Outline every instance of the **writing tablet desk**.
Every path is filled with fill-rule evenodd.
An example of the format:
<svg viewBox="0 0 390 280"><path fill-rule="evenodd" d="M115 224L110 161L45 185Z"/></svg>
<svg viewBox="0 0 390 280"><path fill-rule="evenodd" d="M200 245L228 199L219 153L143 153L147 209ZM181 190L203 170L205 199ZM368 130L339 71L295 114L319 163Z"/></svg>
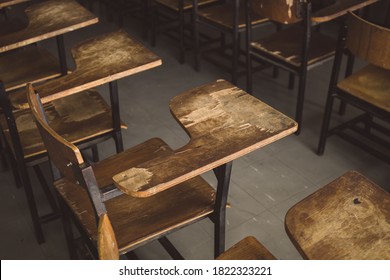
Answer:
<svg viewBox="0 0 390 280"><path fill-rule="evenodd" d="M331 259L335 260L342 259L390 259L390 194L357 172L350 171L301 201L291 208L286 215L285 224L286 230L290 238L303 257L307 259Z"/></svg>
<svg viewBox="0 0 390 280"><path fill-rule="evenodd" d="M78 3L73 1L59 0L52 0L33 5L27 8L25 12L28 19L28 24L23 28L15 32L4 35L0 37L0 77L4 83L7 91L13 90L24 86L29 82L37 82L59 76L67 73L67 69L63 39L63 34L75 30L94 24L98 22L98 18ZM57 37L60 62L49 52L40 47L32 46L27 48L4 54L3 53L23 47L53 37Z"/></svg>

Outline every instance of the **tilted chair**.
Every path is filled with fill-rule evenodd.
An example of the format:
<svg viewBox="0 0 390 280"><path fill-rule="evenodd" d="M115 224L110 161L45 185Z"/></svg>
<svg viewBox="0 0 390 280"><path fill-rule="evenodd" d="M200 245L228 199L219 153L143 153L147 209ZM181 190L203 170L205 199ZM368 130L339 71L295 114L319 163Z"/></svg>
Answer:
<svg viewBox="0 0 390 280"><path fill-rule="evenodd" d="M205 56L209 61L230 71L231 75L231 82L236 85L237 85L241 65L240 58L243 53L240 46L240 34L244 33L246 29L246 25L257 26L268 22L267 18L254 13L251 16L250 24L245 21L245 4L246 0L237 0L219 1L222 3L201 9L199 9L199 0L193 0L195 22L194 25L194 43L195 67L198 71L200 67L200 58L202 51L201 47L203 43L201 41L199 29L200 29L200 23L217 30L221 33L220 45L214 49L212 49L210 55ZM222 62L215 57L221 56L226 60L230 61L230 66L226 67L226 63ZM231 43L227 43L226 38L227 34L231 39ZM210 49L204 51L210 51Z"/></svg>
<svg viewBox="0 0 390 280"><path fill-rule="evenodd" d="M215 205L219 205L219 200L226 200L227 192L223 195L217 195L215 190L210 186L199 176L178 185L170 189L145 198L136 198L123 193L113 186L113 175L156 157L172 153L171 149L160 139L152 139L102 161L95 163L91 166L85 162L78 148L64 139L48 125L38 97L30 85L28 95L28 100L38 127L51 159L63 177L54 182L55 187L65 206L65 212L70 212L91 250L97 256L96 242L98 237L97 222L101 216L107 212L112 222L120 253L124 254L147 242L158 239L174 258L182 258L165 237L169 233L207 217L212 217ZM70 224L65 223L71 256L74 256ZM65 214L63 218L69 218Z"/></svg>
<svg viewBox="0 0 390 280"><path fill-rule="evenodd" d="M373 24L351 13L340 36L329 89L317 153L321 156L324 152L327 137L335 134L364 149L376 156L390 163L390 144L389 139L390 131L389 127L390 121L390 29ZM362 114L352 119L346 120L341 124L330 129L333 105L336 98L355 108ZM343 80L338 81L339 72L342 60L342 55L344 51L364 61L368 64Z"/></svg>

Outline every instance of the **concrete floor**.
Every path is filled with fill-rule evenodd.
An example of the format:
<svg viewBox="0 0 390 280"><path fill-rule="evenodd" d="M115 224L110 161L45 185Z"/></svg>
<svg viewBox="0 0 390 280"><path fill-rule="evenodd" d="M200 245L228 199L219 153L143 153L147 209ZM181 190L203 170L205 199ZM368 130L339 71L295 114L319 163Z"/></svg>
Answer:
<svg viewBox="0 0 390 280"><path fill-rule="evenodd" d="M288 209L300 200L349 170L358 170L383 187L390 191L390 170L389 165L337 137L333 137L328 140L325 155L320 157L314 152L317 146L332 62L328 62L310 71L308 77L305 105L303 128L300 136L293 135L234 161L229 200L232 206L227 212L227 248L246 236L253 235L260 241L279 259L302 259L289 239L284 228L284 217ZM195 72L191 65L191 57L187 56L189 63L181 64L177 62L177 47L174 42L160 35L157 47L151 49L163 59L163 66L119 80L122 119L127 123L128 129L123 132L125 147L129 147L153 137L161 137L173 148L177 148L185 144L188 139L185 133L170 115L168 104L172 97L186 90L220 78L229 79L229 74L202 60L201 72ZM1 180L0 199L0 259L68 259L62 226L59 220L48 223L43 226L46 242L40 246L36 243L23 191L15 187L10 172L0 171ZM186 259L213 259L213 224L208 219L171 234L169 238ZM254 95L289 116L293 116L295 111L296 90L287 90L287 74L282 71L277 79L271 79L271 70L254 75ZM65 35L66 44L68 48L83 39L118 28L103 20L99 24ZM143 259L170 259L157 241L136 250L137 255ZM125 30L135 37L140 38L141 30L136 22L128 20L125 25ZM101 157L114 154L114 144L112 140L100 145ZM38 202L42 211L47 207L45 199L38 194ZM41 43L55 52L54 39ZM205 174L205 178L214 185L215 181L212 174ZM108 86L98 88L108 98ZM34 186L39 194L39 185L34 180ZM245 88L244 78L238 85ZM148 43L139 39L148 47ZM31 172L31 177L36 181L35 177Z"/></svg>

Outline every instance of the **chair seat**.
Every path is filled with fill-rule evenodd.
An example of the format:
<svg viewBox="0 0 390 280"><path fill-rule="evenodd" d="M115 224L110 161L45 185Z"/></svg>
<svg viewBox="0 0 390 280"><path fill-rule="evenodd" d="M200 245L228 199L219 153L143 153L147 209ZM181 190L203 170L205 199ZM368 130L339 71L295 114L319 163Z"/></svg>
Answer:
<svg viewBox="0 0 390 280"><path fill-rule="evenodd" d="M179 7L178 0L156 0L155 2L160 4L171 9L177 11L175 12L179 12ZM200 7L205 5L218 2L218 0L198 0L198 4ZM184 0L183 10L188 10L192 9L192 0Z"/></svg>
<svg viewBox="0 0 390 280"><path fill-rule="evenodd" d="M245 238L226 251L217 258L217 260L274 260L276 259L257 239L251 236Z"/></svg>
<svg viewBox="0 0 390 280"><path fill-rule="evenodd" d="M390 71L373 65L369 65L356 72L347 78L343 80L337 85L339 89L357 98L375 106L387 112L390 112Z"/></svg>
<svg viewBox="0 0 390 280"><path fill-rule="evenodd" d="M202 17L208 21L219 25L230 30L233 30L233 9L232 4L228 3L224 3L226 4L222 4L203 8L198 13L200 17ZM246 24L245 23L245 6L240 4L239 17L239 29L245 28ZM252 20L252 25L254 25L266 22L268 19L261 16L253 12L251 16Z"/></svg>
<svg viewBox="0 0 390 280"><path fill-rule="evenodd" d="M51 102L45 105L45 111L50 124L58 133L71 142L78 144L95 136L98 137L113 131L113 126L112 122L111 109L97 91L89 90L60 99ZM31 111L28 109L14 112L14 116L23 148L25 158L27 159L45 153L46 151L40 135L32 116ZM4 130L5 138L11 143L11 137L4 118L0 121L1 126ZM123 129L127 126L122 125ZM8 146L13 147L13 145Z"/></svg>
<svg viewBox="0 0 390 280"><path fill-rule="evenodd" d="M284 29L258 41L251 43L254 52L258 51L267 53L269 55L289 64L299 67L301 65L302 55L302 45L304 32L298 25L293 27ZM308 66L320 61L324 61L327 57L333 57L336 45L336 40L330 37L313 30L310 45L308 57Z"/></svg>
<svg viewBox="0 0 390 280"><path fill-rule="evenodd" d="M288 235L304 257L310 259L350 259L354 260L371 259L380 259L384 260L390 258L390 194L386 191L355 171L350 171L301 201L291 208L286 214L285 225Z"/></svg>
<svg viewBox="0 0 390 280"><path fill-rule="evenodd" d="M15 90L24 86L28 83L34 83L57 77L61 75L59 61L49 52L42 48L33 46L4 54L0 55L0 77L4 84L7 91Z"/></svg>
<svg viewBox="0 0 390 280"><path fill-rule="evenodd" d="M124 194L105 202L106 208L114 230L120 253L124 253L134 249L144 243L155 239L159 237L205 217L214 211L215 190L200 177L196 177L177 186L147 198L135 198ZM147 161L162 154L171 153L171 149L160 139L151 139L130 149L118 155L113 156L93 166L94 171L100 188L105 188L100 182L106 183L108 178L119 172L118 166L124 170L133 167L142 161ZM88 198L87 192L81 186L72 184L62 178L54 184L56 188L68 205L75 212L75 217L83 226L92 240L96 242L97 238L97 226L93 206Z"/></svg>

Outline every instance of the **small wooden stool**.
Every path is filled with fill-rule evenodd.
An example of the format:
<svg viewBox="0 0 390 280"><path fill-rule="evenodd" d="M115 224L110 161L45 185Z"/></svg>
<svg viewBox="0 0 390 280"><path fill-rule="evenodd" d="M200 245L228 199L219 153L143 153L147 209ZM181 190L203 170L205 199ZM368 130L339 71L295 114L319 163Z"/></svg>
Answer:
<svg viewBox="0 0 390 280"><path fill-rule="evenodd" d="M305 259L331 259L335 260L344 259L353 259L362 260L379 259L386 260L390 259L390 194L357 172L350 171L301 201L291 208L286 215L285 224L286 230L290 238L298 250Z"/></svg>

